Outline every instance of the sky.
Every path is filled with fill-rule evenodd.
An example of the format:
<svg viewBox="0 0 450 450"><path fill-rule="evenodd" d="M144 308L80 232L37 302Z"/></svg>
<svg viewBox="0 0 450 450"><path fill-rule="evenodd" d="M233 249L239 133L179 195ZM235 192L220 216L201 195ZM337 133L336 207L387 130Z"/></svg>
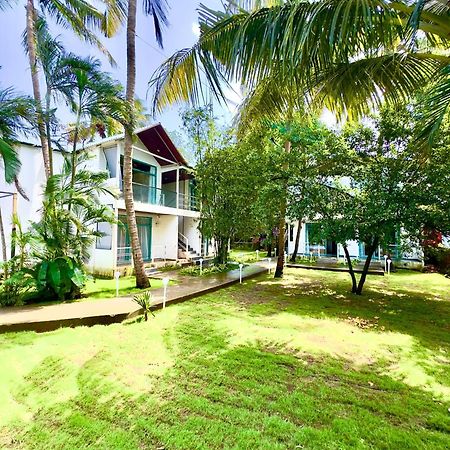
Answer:
<svg viewBox="0 0 450 450"><path fill-rule="evenodd" d="M164 33L164 48L160 50L155 40L152 19L142 14L142 10L138 6L137 33L136 43L137 61L136 94L149 107L151 100L149 95L147 99L147 84L154 70L169 56L179 49L192 46L195 42L198 35L197 10L200 2L196 0L168 0L170 8L168 16L170 24ZM10 87L23 94L32 94L31 79L27 59L21 44L23 31L25 27L25 0L18 0L16 5L12 9L0 12L0 84L1 88ZM53 35L59 35L67 50L71 51L81 56L97 56L103 61L103 68L124 85L126 80L126 34L123 28L118 35L111 39L105 39L104 43L117 62L117 68L112 68L106 60L95 48L83 42L71 33L63 30L56 26L52 26ZM181 125L179 114L180 106L174 106L166 110L163 114L156 117L155 121L161 122L169 131L179 130ZM232 118L233 103L226 107L215 107L215 114L225 120ZM221 9L221 0L202 0L203 4L214 9ZM70 121L69 112L62 112L61 119L65 122ZM237 102L240 98L230 91L229 95Z"/></svg>

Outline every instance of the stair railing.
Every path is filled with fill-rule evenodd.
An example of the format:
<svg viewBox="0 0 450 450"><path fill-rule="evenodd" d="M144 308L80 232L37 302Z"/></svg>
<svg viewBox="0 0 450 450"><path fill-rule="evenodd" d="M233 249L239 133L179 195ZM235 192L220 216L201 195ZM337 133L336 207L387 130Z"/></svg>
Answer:
<svg viewBox="0 0 450 450"><path fill-rule="evenodd" d="M181 233L179 231L178 236L179 240L184 241L186 246L185 253L186 256L189 260L189 241L187 237Z"/></svg>

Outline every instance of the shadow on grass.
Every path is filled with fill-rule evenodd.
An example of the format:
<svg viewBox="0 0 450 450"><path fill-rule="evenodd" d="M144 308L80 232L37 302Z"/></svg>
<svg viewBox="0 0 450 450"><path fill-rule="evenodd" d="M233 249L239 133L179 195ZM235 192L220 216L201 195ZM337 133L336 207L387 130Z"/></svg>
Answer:
<svg viewBox="0 0 450 450"><path fill-rule="evenodd" d="M321 274L295 270L289 271L283 280L275 280L267 275L247 281L244 286L237 286L229 289L227 295L239 305L253 315L268 315L277 314L281 311L302 316L321 318L327 317L352 321L357 327L405 333L414 337L427 347L436 349L450 345L450 329L449 325L450 309L450 283L442 276L436 274L436 279L441 279L443 286L436 291L433 287L421 286L420 281L412 285L412 289L408 288L409 273L393 279L377 277L367 283L364 294L360 297L349 292L350 280L345 274ZM446 283L449 290L445 293Z"/></svg>
<svg viewBox="0 0 450 450"><path fill-rule="evenodd" d="M167 330L167 339L176 343L172 349L177 363L154 381L154 389L142 394L118 382L108 369L108 355L100 351L76 370L64 359L47 359L33 369L17 388L16 400L34 409L33 421L21 423L3 433L3 438L11 447L24 446L37 449L60 448L111 448L130 449L159 447L171 449L248 448L270 449L299 448L448 448L449 419L445 405L432 400L431 395L375 373L372 367L353 368L343 359L327 357L295 356L263 344L230 346L229 337L218 320L228 312L226 308L211 309L206 307L193 308L186 304L180 306L181 313L175 327ZM71 389L66 397L60 395L66 383ZM129 360L130 369L135 361Z"/></svg>

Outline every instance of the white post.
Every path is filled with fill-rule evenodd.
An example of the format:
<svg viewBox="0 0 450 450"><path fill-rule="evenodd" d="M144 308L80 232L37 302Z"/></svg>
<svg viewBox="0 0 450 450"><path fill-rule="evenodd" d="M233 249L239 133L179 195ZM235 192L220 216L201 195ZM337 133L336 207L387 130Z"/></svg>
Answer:
<svg viewBox="0 0 450 450"><path fill-rule="evenodd" d="M271 258L267 258L268 264L268 272L270 275L271 271Z"/></svg>
<svg viewBox="0 0 450 450"><path fill-rule="evenodd" d="M320 257L320 244L318 244L317 246L318 256L318 260Z"/></svg>
<svg viewBox="0 0 450 450"><path fill-rule="evenodd" d="M386 255L384 255L384 271L387 272L387 260L388 256Z"/></svg>
<svg viewBox="0 0 450 450"><path fill-rule="evenodd" d="M286 267L288 255L285 251L284 258L284 267Z"/></svg>
<svg viewBox="0 0 450 450"><path fill-rule="evenodd" d="M167 296L167 288L169 283L169 279L168 277L164 277L162 281L163 281L164 292L163 297L163 310L166 306Z"/></svg>
<svg viewBox="0 0 450 450"><path fill-rule="evenodd" d="M379 245L378 247L378 259L380 262L381 258L381 249Z"/></svg>
<svg viewBox="0 0 450 450"><path fill-rule="evenodd" d="M243 263L239 264L239 268L240 272L239 276L240 284L242 284L242 274L243 264L241 264Z"/></svg>
<svg viewBox="0 0 450 450"><path fill-rule="evenodd" d="M178 210L179 206L179 167L177 167L176 172L176 207Z"/></svg>
<svg viewBox="0 0 450 450"><path fill-rule="evenodd" d="M313 257L313 253L311 250L310 255L310 262L312 262Z"/></svg>
<svg viewBox="0 0 450 450"><path fill-rule="evenodd" d="M200 276L202 275L203 269L203 258L200 258L199 262L200 266Z"/></svg>
<svg viewBox="0 0 450 450"><path fill-rule="evenodd" d="M387 272L389 276L390 274L390 269L392 261L391 259L387 259Z"/></svg>
<svg viewBox="0 0 450 450"><path fill-rule="evenodd" d="M116 284L116 297L119 297L119 283L120 271L115 271L114 276L115 276Z"/></svg>
<svg viewBox="0 0 450 450"><path fill-rule="evenodd" d="M259 250L256 250L256 260L259 261Z"/></svg>

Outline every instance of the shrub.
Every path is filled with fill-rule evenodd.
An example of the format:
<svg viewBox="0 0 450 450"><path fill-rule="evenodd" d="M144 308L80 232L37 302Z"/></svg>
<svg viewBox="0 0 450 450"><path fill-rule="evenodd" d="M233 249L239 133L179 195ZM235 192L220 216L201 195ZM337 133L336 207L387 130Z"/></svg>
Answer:
<svg viewBox="0 0 450 450"><path fill-rule="evenodd" d="M144 318L146 322L148 319L148 315L149 311L154 317L154 315L151 309L154 307L152 293L148 290L147 290L133 296L133 300L143 309L144 313Z"/></svg>
<svg viewBox="0 0 450 450"><path fill-rule="evenodd" d="M438 247L427 247L425 250L425 256L427 264L431 264L435 266L439 272L444 274L450 277L450 249L442 246Z"/></svg>
<svg viewBox="0 0 450 450"><path fill-rule="evenodd" d="M87 277L83 269L76 262L74 258L66 256L64 257L58 257L51 260L44 260L40 261L31 269L23 269L22 272L29 275L34 279L38 292L51 298L56 298L63 300L79 298L81 294L81 290L85 284Z"/></svg>
<svg viewBox="0 0 450 450"><path fill-rule="evenodd" d="M184 268L180 270L180 274L184 275L195 276L205 276L220 273L222 273L238 268L238 264L222 264L218 265L212 265L208 267L203 267L201 275L200 272L200 266L189 266Z"/></svg>

